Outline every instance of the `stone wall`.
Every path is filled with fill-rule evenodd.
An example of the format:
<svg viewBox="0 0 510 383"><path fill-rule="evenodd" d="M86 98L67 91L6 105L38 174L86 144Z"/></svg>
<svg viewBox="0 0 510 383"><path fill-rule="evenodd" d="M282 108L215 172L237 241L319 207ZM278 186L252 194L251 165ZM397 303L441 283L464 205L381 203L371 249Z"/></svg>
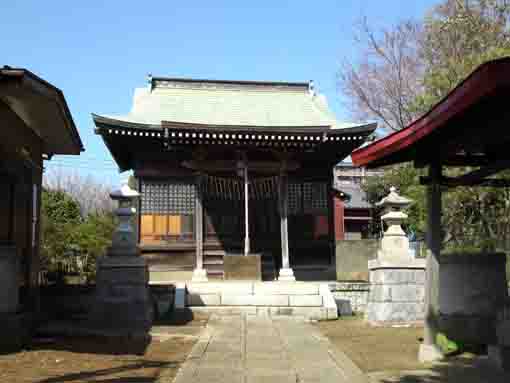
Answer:
<svg viewBox="0 0 510 383"><path fill-rule="evenodd" d="M365 312L370 290L370 283L366 282L337 282L335 283L330 283L329 287L335 299L339 311L339 315L352 315L356 313L363 313Z"/></svg>
<svg viewBox="0 0 510 383"><path fill-rule="evenodd" d="M44 317L51 318L70 319L83 317L87 317L90 312L95 301L95 285L65 285L61 286L45 286L41 287L41 309ZM155 314L159 317L163 317L173 308L174 302L174 298L175 286L171 284L157 285L158 284L149 286L152 301L154 305Z"/></svg>
<svg viewBox="0 0 510 383"><path fill-rule="evenodd" d="M41 309L44 316L49 318L70 319L77 317L83 316L89 313L94 302L95 285L51 285L40 287Z"/></svg>
<svg viewBox="0 0 510 383"><path fill-rule="evenodd" d="M339 281L368 281L369 279L368 261L376 257L379 241L375 239L366 239L362 240L347 240L337 241L336 246L336 279Z"/></svg>

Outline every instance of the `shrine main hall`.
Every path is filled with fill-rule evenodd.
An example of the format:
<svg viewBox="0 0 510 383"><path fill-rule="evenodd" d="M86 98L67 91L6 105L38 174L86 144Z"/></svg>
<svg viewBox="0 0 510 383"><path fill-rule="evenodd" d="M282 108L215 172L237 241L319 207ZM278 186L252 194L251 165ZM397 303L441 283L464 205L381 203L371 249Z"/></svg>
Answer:
<svg viewBox="0 0 510 383"><path fill-rule="evenodd" d="M147 86L135 89L132 110L125 115L92 115L97 130L122 172L132 170L141 196L137 207L139 248L149 265L151 281L228 279L227 263L235 268L238 261L255 254L259 260L259 278L265 280L311 280L334 267L335 251L335 216L333 206L333 167L363 143L377 126L373 124L338 123L325 98L314 89L313 83L208 80L154 77L149 77Z"/></svg>

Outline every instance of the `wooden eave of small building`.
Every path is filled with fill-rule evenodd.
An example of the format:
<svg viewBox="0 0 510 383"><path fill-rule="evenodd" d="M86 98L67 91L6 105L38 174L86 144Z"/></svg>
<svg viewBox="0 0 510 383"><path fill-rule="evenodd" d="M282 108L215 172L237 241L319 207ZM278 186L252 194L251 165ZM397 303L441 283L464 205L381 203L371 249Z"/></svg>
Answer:
<svg viewBox="0 0 510 383"><path fill-rule="evenodd" d="M359 166L376 167L412 161L416 167L432 166L471 166L480 168L454 178L441 176L441 184L447 186L510 186L510 180L486 178L510 166L510 159L508 155L508 146L510 142L510 130L506 129L510 121L510 111L507 104L510 93L510 57L490 61L480 66L427 113L404 129L394 133L352 153L353 163ZM421 177L421 183L426 184L430 182L429 177Z"/></svg>
<svg viewBox="0 0 510 383"><path fill-rule="evenodd" d="M510 111L508 107L508 101L510 94L510 57L485 62L480 66L427 113L404 129L356 151L352 155L353 163L359 166L375 167L413 161L415 167L428 167L428 176L419 180L427 186L427 242L428 252L427 259L424 307L424 334L419 353L419 360L429 362L438 360L445 357L437 347L437 335L440 330L437 318L437 310L439 282L435 277L441 256L443 239L441 227L442 196L443 186L495 186L510 187L510 178L486 178L500 171L510 168L510 158L508 154L508 148L510 141L510 132L507 128L510 121ZM454 178L444 177L442 173L444 166L479 166L479 169L473 170ZM485 248L481 253L487 253Z"/></svg>
<svg viewBox="0 0 510 383"><path fill-rule="evenodd" d="M44 153L50 157L55 154L67 154L76 155L85 150L62 91L56 87L24 68L13 68L5 66L0 68L0 101L5 103L13 112L21 118L28 127L34 131L36 135L40 137L44 144Z"/></svg>
<svg viewBox="0 0 510 383"><path fill-rule="evenodd" d="M482 64L462 82L425 114L413 122L403 130L398 131L353 152L352 158L355 165L372 168L404 162L413 161L418 168L431 163L440 163L447 166L482 166L509 158L507 154L510 132L506 127L510 121L510 111L506 105L510 91L510 56Z"/></svg>

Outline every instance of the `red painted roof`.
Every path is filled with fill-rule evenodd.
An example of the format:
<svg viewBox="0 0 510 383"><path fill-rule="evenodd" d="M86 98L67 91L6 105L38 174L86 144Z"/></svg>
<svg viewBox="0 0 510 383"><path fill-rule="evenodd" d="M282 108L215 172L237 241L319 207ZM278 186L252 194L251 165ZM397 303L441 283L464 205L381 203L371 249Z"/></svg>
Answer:
<svg viewBox="0 0 510 383"><path fill-rule="evenodd" d="M510 85L510 56L485 63L480 66L446 96L424 115L405 128L389 135L365 147L355 150L352 154L352 160L355 165L373 167L403 162L402 160L395 156L405 150L409 150L418 143L433 132L437 132L446 129L450 120L463 114L487 96L493 94L495 90L501 87Z"/></svg>

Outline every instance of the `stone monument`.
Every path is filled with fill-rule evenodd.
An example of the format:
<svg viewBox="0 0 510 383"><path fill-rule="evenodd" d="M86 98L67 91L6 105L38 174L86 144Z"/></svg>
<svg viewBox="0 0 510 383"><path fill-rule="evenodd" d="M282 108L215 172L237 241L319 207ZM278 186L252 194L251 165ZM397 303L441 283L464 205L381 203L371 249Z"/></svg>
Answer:
<svg viewBox="0 0 510 383"><path fill-rule="evenodd" d="M110 197L120 203L116 213L119 219L119 224L113 235L112 244L105 256L98 258L97 262L96 285L96 299L93 310L92 317L95 325L106 332L111 332L115 335L125 335L131 337L147 337L152 323L152 308L148 285L149 279L148 268L145 261L141 256L137 245L136 234L131 224L131 220L136 211L133 206L133 201L139 197L139 193L126 185L111 193Z"/></svg>
<svg viewBox="0 0 510 383"><path fill-rule="evenodd" d="M496 344L492 344L488 345L488 353L489 359L502 369L506 371L510 371L510 302L508 299L500 310L499 310L496 321Z"/></svg>
<svg viewBox="0 0 510 383"><path fill-rule="evenodd" d="M410 253L408 239L401 226L408 216L402 211L413 202L399 195L393 186L389 194L376 205L383 207L383 214L381 218L386 227L377 254L377 258L368 262L370 284L370 292L366 312L366 318L368 322L375 324L405 323L422 321L424 317L425 280L426 260L414 258Z"/></svg>

